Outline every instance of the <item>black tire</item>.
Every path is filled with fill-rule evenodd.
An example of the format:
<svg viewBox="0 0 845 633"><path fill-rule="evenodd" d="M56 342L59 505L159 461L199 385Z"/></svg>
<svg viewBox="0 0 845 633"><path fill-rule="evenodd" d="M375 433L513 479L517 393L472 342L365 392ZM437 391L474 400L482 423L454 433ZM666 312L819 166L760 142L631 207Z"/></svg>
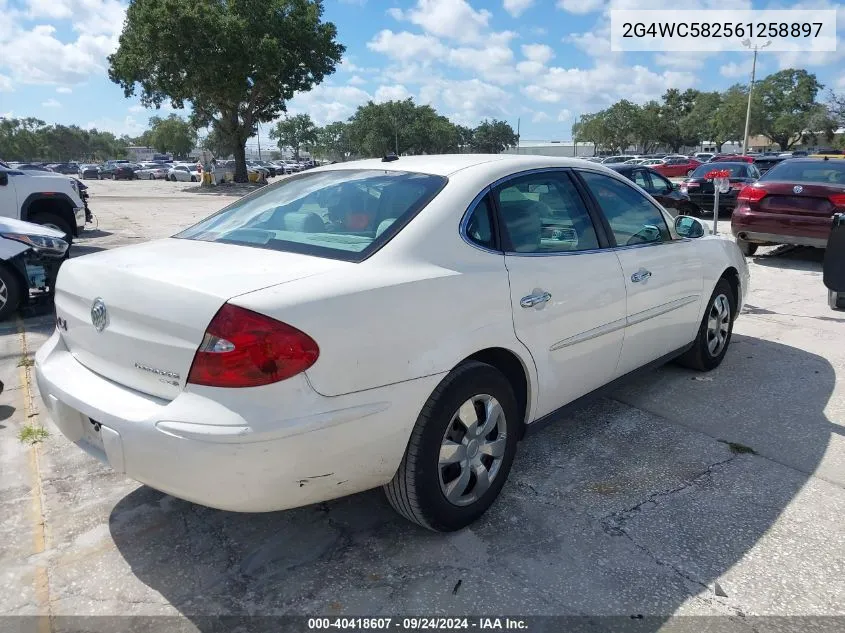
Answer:
<svg viewBox="0 0 845 633"><path fill-rule="evenodd" d="M65 234L65 239L69 244L72 243L73 237L72 227L68 224L66 220L56 213L48 212L39 212L32 215L29 221L30 221L36 224L46 225L61 231Z"/></svg>
<svg viewBox="0 0 845 633"><path fill-rule="evenodd" d="M829 305L831 309L838 310L845 310L845 293L839 292L833 290L829 290Z"/></svg>
<svg viewBox="0 0 845 633"><path fill-rule="evenodd" d="M460 364L443 379L426 402L417 420L401 463L391 482L383 486L388 500L396 511L409 520L431 530L446 532L458 530L470 524L481 516L496 499L507 478L515 455L519 432L523 422L511 385L501 372L489 365L474 361ZM441 471L439 456L446 433L451 428L463 430L462 426L453 420L462 404L473 398L482 395L491 396L499 402L505 419L505 446L501 461L489 487L479 498L464 505L456 505L449 501L441 488ZM466 490L472 491L477 480L470 474Z"/></svg>
<svg viewBox="0 0 845 633"><path fill-rule="evenodd" d="M736 242L741 251L744 256L748 257L753 256L756 252L759 245L755 243L748 242L744 240L737 238Z"/></svg>
<svg viewBox="0 0 845 633"><path fill-rule="evenodd" d="M732 285L723 278L718 281L708 302L706 310L693 345L689 350L677 359L680 364L686 367L702 371L710 371L720 365L726 353L731 341L733 325L736 317L737 302ZM721 297L727 299L729 310L728 320L726 325L727 331L723 344L714 351L711 351L709 343L714 337L710 336L711 328L711 317L716 318L717 326L719 322L717 300Z"/></svg>
<svg viewBox="0 0 845 633"><path fill-rule="evenodd" d="M197 180L195 176L191 176L190 179L191 182L197 182Z"/></svg>
<svg viewBox="0 0 845 633"><path fill-rule="evenodd" d="M0 264L0 282L3 286L0 286L0 301L5 300L0 307L0 321L3 321L13 316L20 306L22 296L20 280L6 265Z"/></svg>

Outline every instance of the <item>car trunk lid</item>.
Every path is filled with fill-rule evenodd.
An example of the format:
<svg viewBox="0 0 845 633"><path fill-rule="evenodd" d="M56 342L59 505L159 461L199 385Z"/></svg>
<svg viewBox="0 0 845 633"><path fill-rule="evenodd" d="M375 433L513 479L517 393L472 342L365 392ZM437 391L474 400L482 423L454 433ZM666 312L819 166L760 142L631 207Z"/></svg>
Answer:
<svg viewBox="0 0 845 633"><path fill-rule="evenodd" d="M775 214L786 214L796 216L831 217L835 211L835 207L829 197L845 194L845 187L810 183L773 182L761 182L759 186L766 191L766 196L755 205L760 210Z"/></svg>
<svg viewBox="0 0 845 633"><path fill-rule="evenodd" d="M196 351L211 320L224 303L235 296L355 264L312 256L226 244L171 238L73 259L63 264L58 278L55 301L60 333L66 345L77 361L95 373L134 390L171 400L183 389ZM99 298L106 313L95 314L94 305ZM93 323L100 318L106 324L99 332Z"/></svg>

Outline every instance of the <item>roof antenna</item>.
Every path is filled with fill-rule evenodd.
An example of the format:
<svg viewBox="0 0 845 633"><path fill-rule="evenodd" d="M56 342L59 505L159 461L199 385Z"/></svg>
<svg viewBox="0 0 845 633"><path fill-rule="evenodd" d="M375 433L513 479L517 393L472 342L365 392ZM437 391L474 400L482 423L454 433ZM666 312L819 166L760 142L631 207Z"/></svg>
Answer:
<svg viewBox="0 0 845 633"><path fill-rule="evenodd" d="M387 154L382 158L382 162L392 162L397 160L400 158L394 152L390 152Z"/></svg>

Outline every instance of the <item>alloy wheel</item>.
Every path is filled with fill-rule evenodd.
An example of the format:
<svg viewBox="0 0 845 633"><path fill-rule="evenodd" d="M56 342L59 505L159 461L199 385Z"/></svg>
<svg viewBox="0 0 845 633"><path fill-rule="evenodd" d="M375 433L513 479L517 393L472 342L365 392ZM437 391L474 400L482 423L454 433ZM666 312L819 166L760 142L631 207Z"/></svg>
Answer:
<svg viewBox="0 0 845 633"><path fill-rule="evenodd" d="M715 298L710 308L708 315L706 341L709 354L713 357L718 357L726 345L730 330L731 312L729 299L723 294L719 294Z"/></svg>
<svg viewBox="0 0 845 633"><path fill-rule="evenodd" d="M475 502L486 492L499 472L506 449L507 429L505 414L499 402L492 395L480 394L465 401L453 415L442 440L440 448L438 468L441 491L447 500L454 505L465 506Z"/></svg>

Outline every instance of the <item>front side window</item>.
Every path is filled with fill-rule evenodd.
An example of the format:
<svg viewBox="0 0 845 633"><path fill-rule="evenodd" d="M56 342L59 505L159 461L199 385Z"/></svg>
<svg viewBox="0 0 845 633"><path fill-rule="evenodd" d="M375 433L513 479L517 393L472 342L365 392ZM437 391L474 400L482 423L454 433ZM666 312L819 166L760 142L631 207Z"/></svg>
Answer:
<svg viewBox="0 0 845 633"><path fill-rule="evenodd" d="M632 180L639 186L646 191L650 191L651 183L648 176L644 170L636 170L633 172L633 176Z"/></svg>
<svg viewBox="0 0 845 633"><path fill-rule="evenodd" d="M642 194L618 179L594 172L582 171L580 173L598 203L608 222L618 246L628 246L649 243L658 243L671 240L671 236L662 213Z"/></svg>
<svg viewBox="0 0 845 633"><path fill-rule="evenodd" d="M493 191L501 216L503 238L509 251L520 253L555 253L591 250L599 248L596 232L586 207L569 175L561 172L544 172L512 179Z"/></svg>
<svg viewBox="0 0 845 633"><path fill-rule="evenodd" d="M381 247L434 198L447 182L445 177L425 174L376 170L335 170L305 174L287 179L244 198L177 235L176 238L229 243L360 262Z"/></svg>

